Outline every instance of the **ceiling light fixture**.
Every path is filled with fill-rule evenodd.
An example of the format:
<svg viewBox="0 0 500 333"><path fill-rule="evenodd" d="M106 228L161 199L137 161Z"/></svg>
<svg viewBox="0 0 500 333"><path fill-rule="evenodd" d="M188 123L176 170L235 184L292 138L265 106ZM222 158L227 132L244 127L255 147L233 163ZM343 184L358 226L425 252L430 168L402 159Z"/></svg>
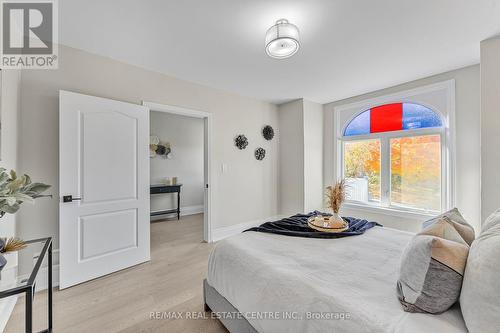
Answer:
<svg viewBox="0 0 500 333"><path fill-rule="evenodd" d="M277 59L284 59L293 56L298 50L300 46L299 39L299 29L294 25L290 23L285 19L280 19L266 32L265 45L266 53L271 57Z"/></svg>

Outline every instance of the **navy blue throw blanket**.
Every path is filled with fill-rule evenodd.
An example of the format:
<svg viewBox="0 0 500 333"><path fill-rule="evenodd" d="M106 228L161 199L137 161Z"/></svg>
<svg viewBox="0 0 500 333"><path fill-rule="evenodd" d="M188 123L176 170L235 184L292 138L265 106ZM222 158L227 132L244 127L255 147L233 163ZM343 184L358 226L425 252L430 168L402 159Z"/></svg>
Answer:
<svg viewBox="0 0 500 333"><path fill-rule="evenodd" d="M376 222L370 222L366 220L357 219L352 217L342 217L349 224L349 228L342 232L335 233L318 231L309 227L307 221L309 217L317 215L330 215L315 211L308 214L299 214L273 222L267 222L259 226L248 229L243 232L253 231L278 234L290 236L312 238L338 238L363 234L367 230L375 226L383 226Z"/></svg>

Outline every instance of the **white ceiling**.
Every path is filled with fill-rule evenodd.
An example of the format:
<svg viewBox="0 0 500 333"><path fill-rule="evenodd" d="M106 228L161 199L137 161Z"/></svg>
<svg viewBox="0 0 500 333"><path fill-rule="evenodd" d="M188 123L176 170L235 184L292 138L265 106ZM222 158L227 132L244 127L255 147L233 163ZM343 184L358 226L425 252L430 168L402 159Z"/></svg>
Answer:
<svg viewBox="0 0 500 333"><path fill-rule="evenodd" d="M114 0L63 0L59 2L60 36L61 43L187 80L276 103L303 97L316 102L324 103L341 99L469 65L479 63L479 42L500 32L500 1L496 0L237 0ZM284 60L275 60L268 57L264 50L265 31L278 19L284 17L301 29L301 49L294 57Z"/></svg>

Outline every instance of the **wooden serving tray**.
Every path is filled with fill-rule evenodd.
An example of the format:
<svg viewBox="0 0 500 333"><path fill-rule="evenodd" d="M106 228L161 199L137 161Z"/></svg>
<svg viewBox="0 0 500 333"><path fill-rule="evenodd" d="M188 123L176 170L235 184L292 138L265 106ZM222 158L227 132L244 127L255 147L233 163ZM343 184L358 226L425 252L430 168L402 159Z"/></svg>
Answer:
<svg viewBox="0 0 500 333"><path fill-rule="evenodd" d="M343 224L341 224L331 216L313 216L308 219L308 226L313 229L324 232L330 232L334 233L338 232L342 232L348 229L349 227L348 223L342 219Z"/></svg>

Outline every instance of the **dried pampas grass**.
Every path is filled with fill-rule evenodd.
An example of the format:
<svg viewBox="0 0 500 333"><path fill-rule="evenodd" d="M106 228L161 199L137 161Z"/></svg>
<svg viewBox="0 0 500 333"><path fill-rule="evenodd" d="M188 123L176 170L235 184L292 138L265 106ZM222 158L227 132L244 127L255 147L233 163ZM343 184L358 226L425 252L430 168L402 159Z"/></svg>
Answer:
<svg viewBox="0 0 500 333"><path fill-rule="evenodd" d="M12 237L7 240L4 247L1 252L4 253L9 252L18 251L26 247L27 246L25 242L22 240L18 238Z"/></svg>
<svg viewBox="0 0 500 333"><path fill-rule="evenodd" d="M345 179L339 181L333 186L328 186L326 189L327 206L332 209L334 213L338 214L339 211L342 204L345 200L346 196L346 190Z"/></svg>

